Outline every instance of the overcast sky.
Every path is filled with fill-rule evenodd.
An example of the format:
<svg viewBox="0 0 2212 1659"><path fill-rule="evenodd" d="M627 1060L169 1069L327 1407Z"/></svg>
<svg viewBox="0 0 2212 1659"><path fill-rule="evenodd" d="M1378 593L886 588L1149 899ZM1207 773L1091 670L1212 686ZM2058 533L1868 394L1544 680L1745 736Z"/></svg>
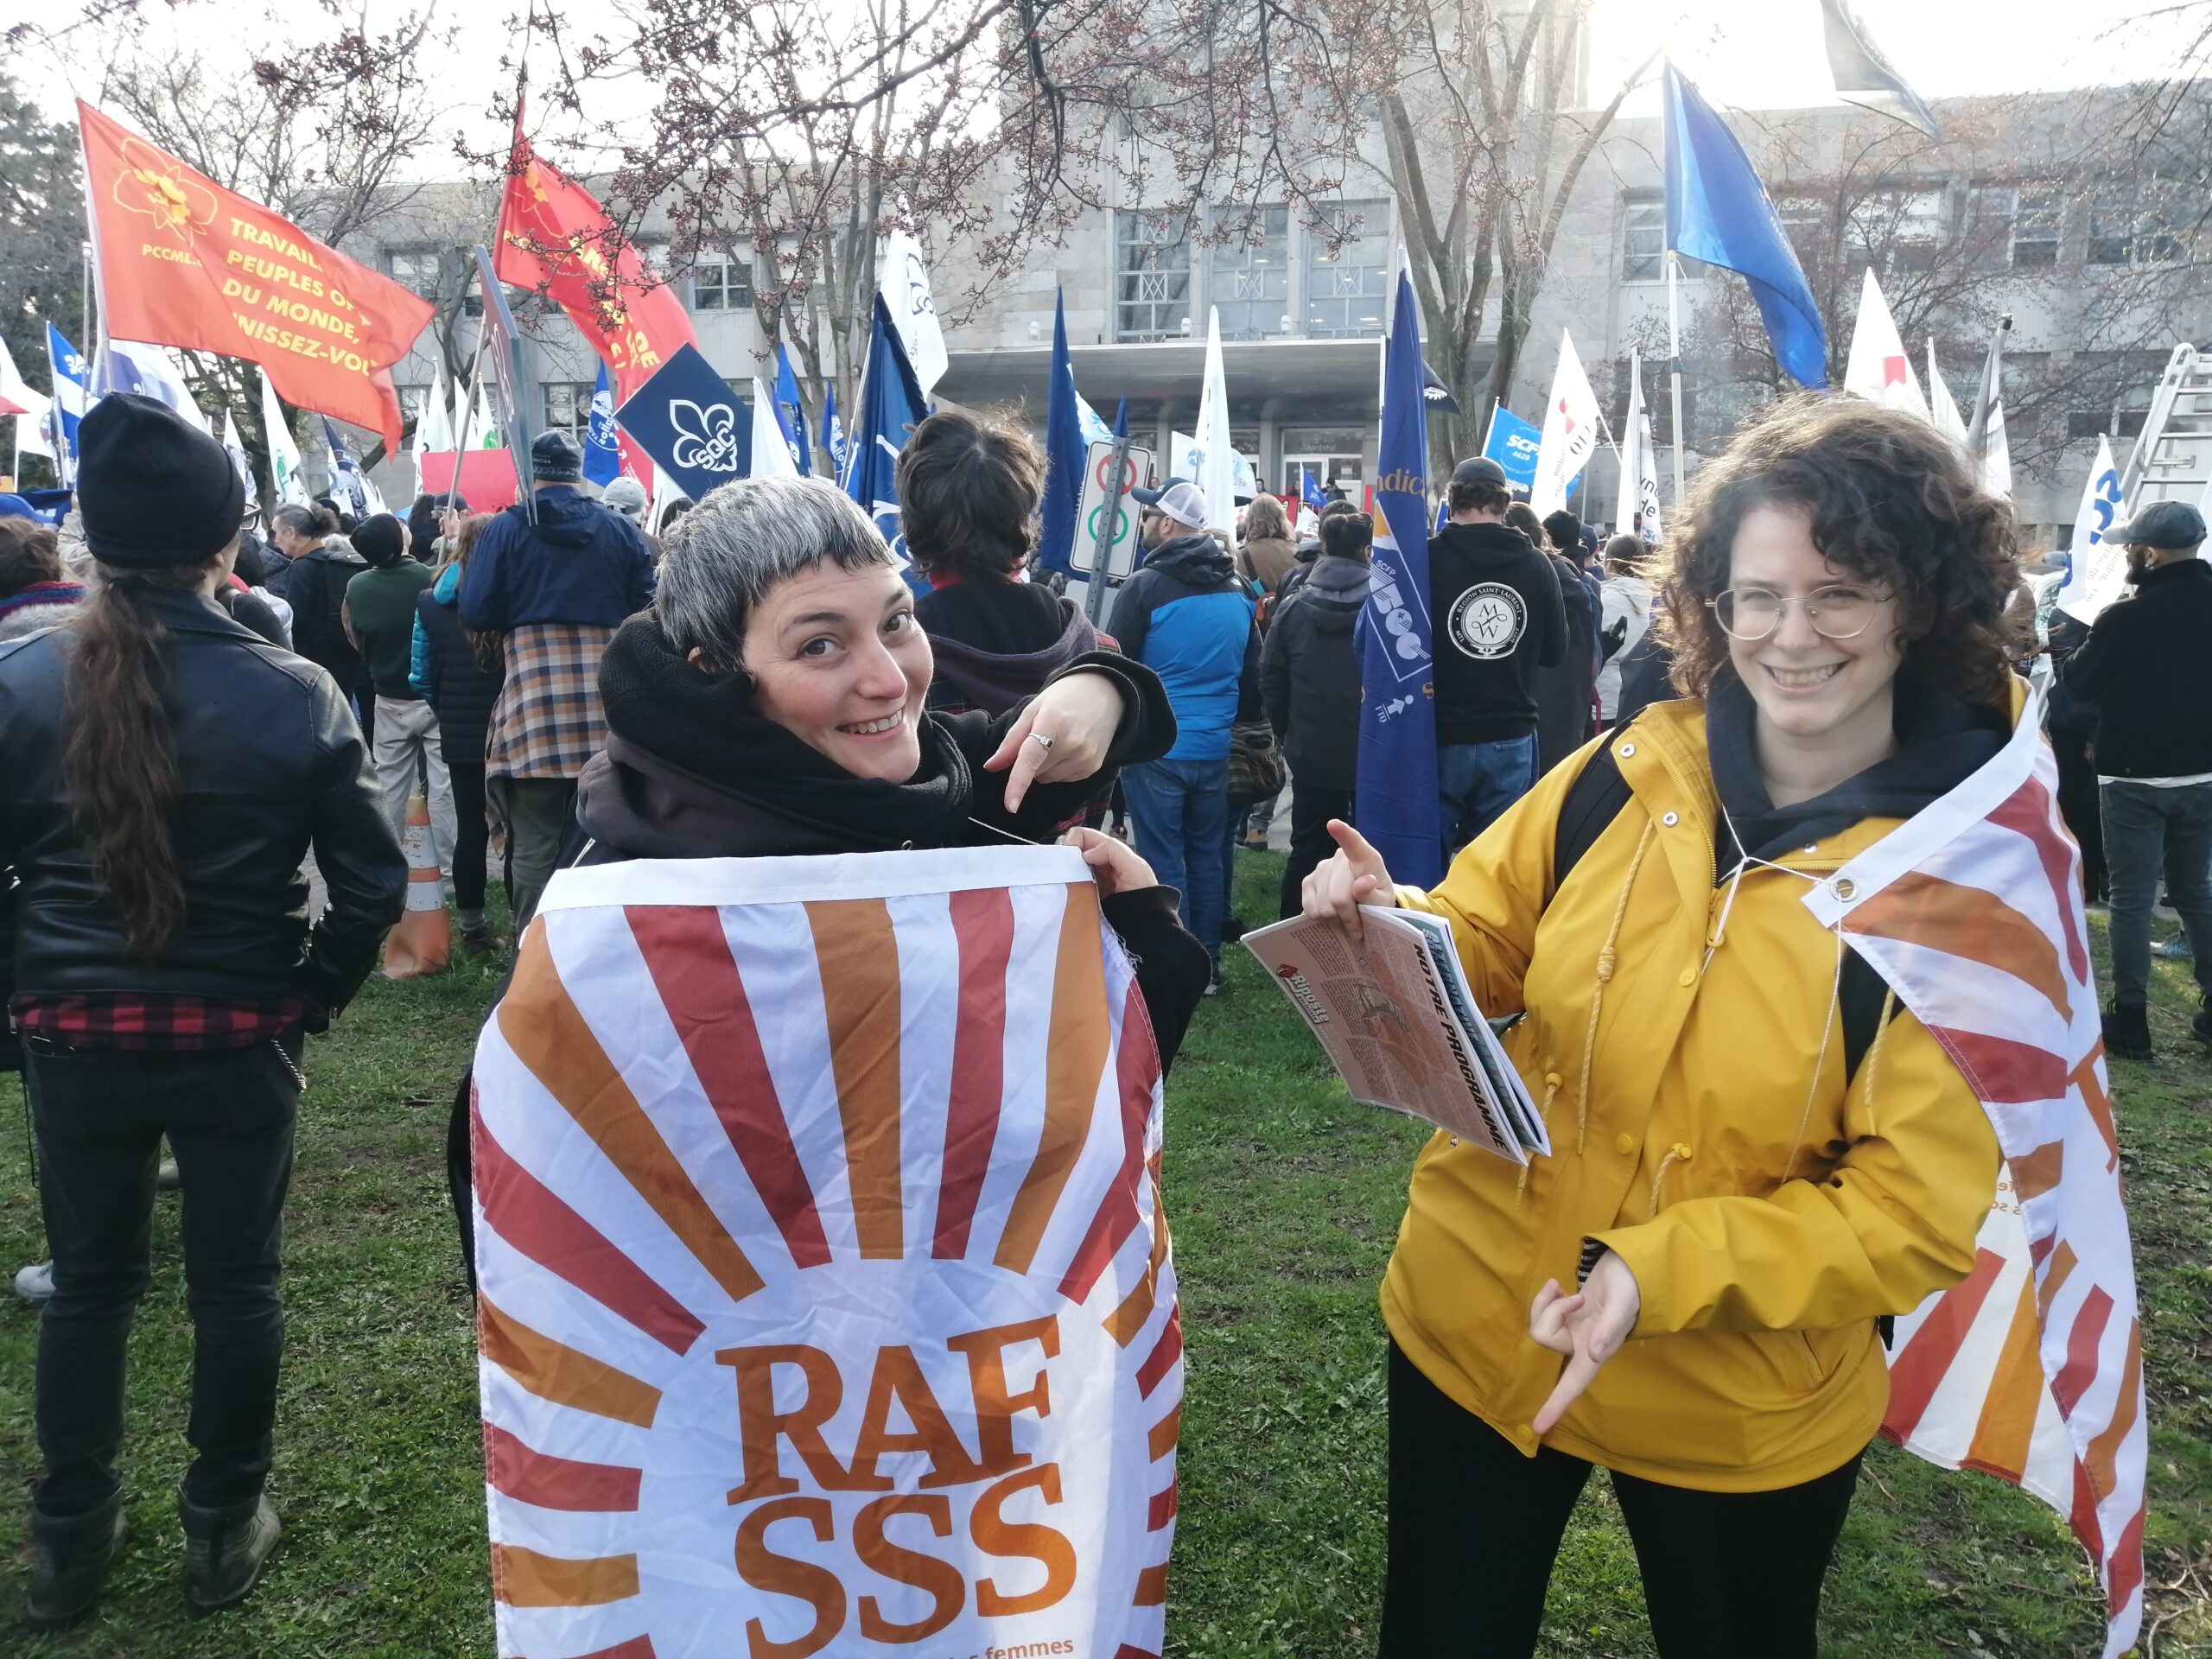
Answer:
<svg viewBox="0 0 2212 1659"><path fill-rule="evenodd" d="M2179 44L2199 29L2212 1L2208 0L1856 0L1868 29L1907 79L1926 97L2046 89L2160 77L2170 71ZM1715 103L1748 108L1788 107L1832 101L1815 0L1594 0L1591 83L1599 98L1654 50L1666 47ZM332 26L322 9L274 0L147 0L142 26L147 45L164 48L170 41L243 66L306 22L315 29ZM510 7L495 0L448 0L441 13L461 29L457 50L439 54L431 80L448 113L430 165L443 171L456 135L483 149L499 137L482 114L494 65L512 42ZM35 51L14 59L20 83L58 119L66 118L73 96L98 97L98 70L41 60ZM388 27L408 10L395 0L364 0L372 29ZM642 87L607 92L609 113L622 119L642 109ZM1627 113L1656 113L1656 92L1632 96ZM570 16L605 16L605 9L554 0ZM540 131L557 157L562 134Z"/></svg>

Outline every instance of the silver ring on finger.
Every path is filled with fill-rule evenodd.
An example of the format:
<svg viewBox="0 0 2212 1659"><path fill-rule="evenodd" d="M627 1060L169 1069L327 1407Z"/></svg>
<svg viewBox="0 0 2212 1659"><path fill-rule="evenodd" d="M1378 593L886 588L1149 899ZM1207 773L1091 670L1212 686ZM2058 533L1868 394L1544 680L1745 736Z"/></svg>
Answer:
<svg viewBox="0 0 2212 1659"><path fill-rule="evenodd" d="M1029 735L1031 740L1039 743L1048 753L1055 746L1056 740L1052 736L1039 732L1032 732Z"/></svg>

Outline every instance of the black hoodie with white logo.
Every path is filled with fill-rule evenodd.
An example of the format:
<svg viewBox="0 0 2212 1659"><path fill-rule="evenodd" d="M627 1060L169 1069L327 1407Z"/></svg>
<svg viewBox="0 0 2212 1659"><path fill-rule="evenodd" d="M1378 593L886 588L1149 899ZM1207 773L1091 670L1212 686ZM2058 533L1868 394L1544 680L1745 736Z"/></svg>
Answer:
<svg viewBox="0 0 2212 1659"><path fill-rule="evenodd" d="M1447 524L1429 542L1431 617L1434 641L1436 732L1440 746L1501 741L1529 735L1537 728L1537 669L1559 664L1567 646L1568 633L1560 582L1552 565L1519 531L1502 523Z"/></svg>

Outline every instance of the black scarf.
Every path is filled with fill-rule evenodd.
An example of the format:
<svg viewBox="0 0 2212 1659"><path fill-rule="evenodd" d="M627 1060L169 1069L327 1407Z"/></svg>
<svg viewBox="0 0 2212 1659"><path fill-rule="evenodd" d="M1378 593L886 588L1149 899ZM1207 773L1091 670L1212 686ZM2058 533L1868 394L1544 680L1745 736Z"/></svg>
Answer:
<svg viewBox="0 0 2212 1659"><path fill-rule="evenodd" d="M904 783L856 778L756 709L747 675L705 673L672 649L650 611L623 623L603 655L599 678L611 740L580 780L580 811L588 830L635 856L795 855L959 845L978 837L969 820L974 789L968 760L937 717L925 715L918 724L921 765Z"/></svg>
<svg viewBox="0 0 2212 1659"><path fill-rule="evenodd" d="M2001 749L2010 733L1994 709L1971 706L1927 683L1901 676L1894 683L1893 723L1898 751L1817 797L1780 809L1770 798L1758 762L1755 738L1756 702L1731 666L1722 666L1706 697L1708 760L1724 812L1715 825L1715 880L1726 879L1740 860L1734 829L1751 856L1769 859L1875 817L1910 817L1963 781Z"/></svg>

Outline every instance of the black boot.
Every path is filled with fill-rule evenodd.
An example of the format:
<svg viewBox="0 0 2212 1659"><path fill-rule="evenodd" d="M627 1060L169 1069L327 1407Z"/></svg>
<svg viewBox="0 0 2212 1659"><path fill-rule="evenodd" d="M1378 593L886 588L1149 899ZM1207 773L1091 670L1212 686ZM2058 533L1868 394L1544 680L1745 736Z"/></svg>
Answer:
<svg viewBox="0 0 2212 1659"><path fill-rule="evenodd" d="M2192 1034L2198 1042L2212 1048L2212 993L2202 997L2200 1009L2193 1018L2191 1028Z"/></svg>
<svg viewBox="0 0 2212 1659"><path fill-rule="evenodd" d="M179 1492L178 1510L187 1536L188 1594L196 1612L211 1612L242 1601L256 1586L267 1557L276 1544L281 1529L276 1512L264 1496L244 1503L210 1509L192 1503Z"/></svg>
<svg viewBox="0 0 2212 1659"><path fill-rule="evenodd" d="M2102 1015L2102 1039L2108 1052L2126 1058L2145 1060L2152 1057L2153 1051L2147 1024L2147 1010L2145 1005L2116 1005Z"/></svg>
<svg viewBox="0 0 2212 1659"><path fill-rule="evenodd" d="M34 1508L30 1527L33 1547L32 1583L24 1607L24 1623L36 1630L58 1630L74 1624L92 1610L102 1582L124 1538L126 1525L122 1497L119 1492L103 1507L79 1516L56 1520Z"/></svg>

